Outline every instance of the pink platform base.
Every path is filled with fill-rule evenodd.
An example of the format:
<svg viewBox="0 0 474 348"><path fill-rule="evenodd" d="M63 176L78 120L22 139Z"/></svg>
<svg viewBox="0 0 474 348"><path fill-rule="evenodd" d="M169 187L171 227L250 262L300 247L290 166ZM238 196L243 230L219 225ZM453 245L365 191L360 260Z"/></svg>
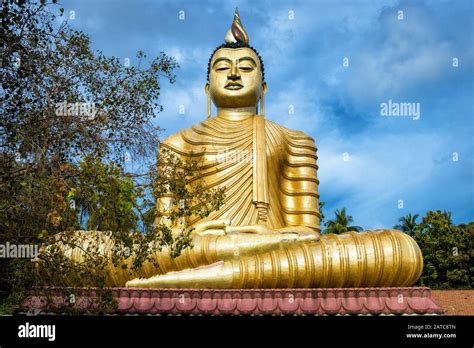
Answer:
<svg viewBox="0 0 474 348"><path fill-rule="evenodd" d="M336 288L314 289L154 289L112 288L112 293L119 305L112 313L119 314L208 315L365 315L442 314L442 308L435 303L431 295L431 289L422 287L406 287L402 288ZM57 311L62 312L66 303L70 309L71 305L78 313L87 313L91 311L98 296L95 289L77 289L71 289L74 294L74 304L70 304L69 297L64 295L64 291L57 289L47 290L51 296L50 304L47 308L45 298L34 296L28 298L23 304L23 310L29 310L51 312Z"/></svg>

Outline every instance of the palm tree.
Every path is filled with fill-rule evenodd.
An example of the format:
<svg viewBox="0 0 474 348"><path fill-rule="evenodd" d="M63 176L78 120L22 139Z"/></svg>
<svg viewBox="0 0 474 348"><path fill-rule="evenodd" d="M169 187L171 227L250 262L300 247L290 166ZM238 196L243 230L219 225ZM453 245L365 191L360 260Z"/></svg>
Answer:
<svg viewBox="0 0 474 348"><path fill-rule="evenodd" d="M443 211L443 214L449 226L452 226L453 224L452 220L452 216L451 212L445 211Z"/></svg>
<svg viewBox="0 0 474 348"><path fill-rule="evenodd" d="M396 229L402 230L404 232L412 236L414 236L416 231L418 227L418 223L416 221L419 216L418 214L413 215L413 217L410 212L408 215L402 217L398 220L399 224L393 227Z"/></svg>
<svg viewBox="0 0 474 348"><path fill-rule="evenodd" d="M353 221L353 217L346 214L346 208L342 208L341 211L337 210L335 212L335 217L333 220L329 220L325 223L326 229L325 233L331 233L338 234L351 231L356 231L358 232L364 230L358 226L349 226Z"/></svg>

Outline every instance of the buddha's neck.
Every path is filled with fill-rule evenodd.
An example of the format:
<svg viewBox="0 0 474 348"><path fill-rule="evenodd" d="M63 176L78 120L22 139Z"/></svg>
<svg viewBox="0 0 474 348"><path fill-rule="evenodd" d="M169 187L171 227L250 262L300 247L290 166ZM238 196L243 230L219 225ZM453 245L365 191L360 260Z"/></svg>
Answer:
<svg viewBox="0 0 474 348"><path fill-rule="evenodd" d="M229 120L235 121L244 120L256 114L256 108L257 107L253 106L252 107L232 108L217 108L217 117L222 118Z"/></svg>

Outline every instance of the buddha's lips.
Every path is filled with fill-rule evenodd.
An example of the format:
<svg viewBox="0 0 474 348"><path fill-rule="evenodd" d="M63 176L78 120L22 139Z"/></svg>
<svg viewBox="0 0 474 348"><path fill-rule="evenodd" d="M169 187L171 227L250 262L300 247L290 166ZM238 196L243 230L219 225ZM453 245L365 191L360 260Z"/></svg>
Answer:
<svg viewBox="0 0 474 348"><path fill-rule="evenodd" d="M225 88L228 89L233 90L237 90L243 88L243 84L242 86L240 83L230 83L226 84Z"/></svg>

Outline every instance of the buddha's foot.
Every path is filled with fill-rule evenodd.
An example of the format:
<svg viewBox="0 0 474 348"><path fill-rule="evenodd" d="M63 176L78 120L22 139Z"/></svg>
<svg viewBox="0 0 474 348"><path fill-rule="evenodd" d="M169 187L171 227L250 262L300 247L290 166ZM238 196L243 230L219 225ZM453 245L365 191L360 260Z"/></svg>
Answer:
<svg viewBox="0 0 474 348"><path fill-rule="evenodd" d="M340 235L322 235L318 242L289 244L283 248L266 252L256 252L255 254L232 258L224 262L214 263L209 266L168 273L151 277L147 279L135 279L127 282L126 287L187 288L277 288L340 287L372 287L409 286L415 283L421 274L423 266L421 251L414 240L405 233L394 230L378 230L358 233L351 232Z"/></svg>

